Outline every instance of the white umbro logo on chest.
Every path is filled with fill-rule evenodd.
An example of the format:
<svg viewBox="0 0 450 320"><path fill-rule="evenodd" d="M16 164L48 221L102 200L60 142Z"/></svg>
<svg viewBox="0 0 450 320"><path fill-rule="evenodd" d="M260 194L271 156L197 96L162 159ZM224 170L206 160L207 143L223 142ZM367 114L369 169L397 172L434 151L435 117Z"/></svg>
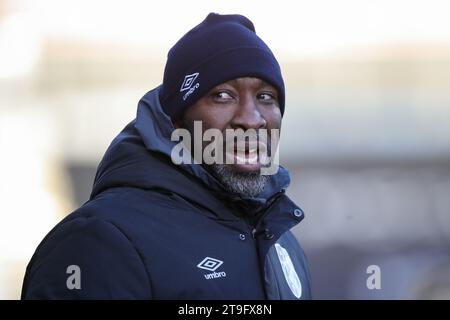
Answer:
<svg viewBox="0 0 450 320"><path fill-rule="evenodd" d="M220 267L221 267L224 262L218 259L217 259L210 257L205 257L197 266L198 268L209 271L212 271L212 273L204 274L205 279L209 280L219 278L226 277L226 273L223 271L216 272L216 270Z"/></svg>

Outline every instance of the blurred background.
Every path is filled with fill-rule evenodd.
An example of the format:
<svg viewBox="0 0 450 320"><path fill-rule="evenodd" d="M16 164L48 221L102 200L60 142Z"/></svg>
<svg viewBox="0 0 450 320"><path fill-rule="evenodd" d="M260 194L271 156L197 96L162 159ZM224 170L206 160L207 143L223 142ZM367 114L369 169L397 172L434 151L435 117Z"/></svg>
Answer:
<svg viewBox="0 0 450 320"><path fill-rule="evenodd" d="M39 242L56 223L87 200L98 162L113 138L135 115L138 99L148 91L161 83L166 55L171 46L186 32L205 18L209 12L244 14L254 22L257 32L272 48L282 67L287 87L287 108L284 118L279 160L292 171L292 184L288 194L305 210L306 218L294 231L310 259L314 297L318 299L450 299L450 25L448 1L357 0L273 1L206 1L0 0L0 299L19 299L25 268ZM381 289L369 290L366 285L368 265L379 265L381 272Z"/></svg>

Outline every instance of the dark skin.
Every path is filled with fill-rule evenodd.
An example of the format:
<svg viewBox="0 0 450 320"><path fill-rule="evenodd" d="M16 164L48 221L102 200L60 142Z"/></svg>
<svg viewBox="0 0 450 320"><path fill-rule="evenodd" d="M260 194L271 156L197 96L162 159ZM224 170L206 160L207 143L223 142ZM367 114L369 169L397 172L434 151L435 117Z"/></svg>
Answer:
<svg viewBox="0 0 450 320"><path fill-rule="evenodd" d="M226 129L241 129L245 130L250 129L267 129L269 138L271 129L281 129L281 112L278 101L278 94L276 88L262 80L258 78L245 77L231 80L215 87L193 105L189 107L180 119L174 122L176 128L185 128L193 134L194 121L202 121L203 132L210 128L217 128L224 134ZM236 164L226 164L233 170L241 172L258 171L261 165ZM208 144L204 143L203 147Z"/></svg>

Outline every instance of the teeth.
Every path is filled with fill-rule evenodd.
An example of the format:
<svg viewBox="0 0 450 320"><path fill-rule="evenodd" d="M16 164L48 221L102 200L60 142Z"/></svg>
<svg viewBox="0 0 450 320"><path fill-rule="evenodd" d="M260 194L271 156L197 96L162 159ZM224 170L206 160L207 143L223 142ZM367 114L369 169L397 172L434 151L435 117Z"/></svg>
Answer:
<svg viewBox="0 0 450 320"><path fill-rule="evenodd" d="M236 148L234 152L227 153L231 159L230 159L230 163L245 164L257 164L258 162L259 157L258 152L258 146L246 146L248 147L240 148ZM262 144L260 147L262 149L259 151L263 152L265 145Z"/></svg>
<svg viewBox="0 0 450 320"><path fill-rule="evenodd" d="M246 148L237 148L236 150L239 152L244 152L246 151L251 152L256 152L257 150L257 148L248 149Z"/></svg>
<svg viewBox="0 0 450 320"><path fill-rule="evenodd" d="M236 155L236 159L237 159L239 163L248 163L252 164L257 163L258 156L256 154L254 157L248 158L243 157L245 158L243 158Z"/></svg>
<svg viewBox="0 0 450 320"><path fill-rule="evenodd" d="M248 162L252 164L257 162L258 157L256 154L254 157L248 158Z"/></svg>
<svg viewBox="0 0 450 320"><path fill-rule="evenodd" d="M236 152L235 155L238 162L243 163L257 163L258 157L258 153L257 155L256 149L250 151L246 154L245 154L241 152Z"/></svg>
<svg viewBox="0 0 450 320"><path fill-rule="evenodd" d="M258 149L258 147L254 147L250 149L245 147L241 148L235 148L236 151L243 152L247 151L252 152L256 152Z"/></svg>

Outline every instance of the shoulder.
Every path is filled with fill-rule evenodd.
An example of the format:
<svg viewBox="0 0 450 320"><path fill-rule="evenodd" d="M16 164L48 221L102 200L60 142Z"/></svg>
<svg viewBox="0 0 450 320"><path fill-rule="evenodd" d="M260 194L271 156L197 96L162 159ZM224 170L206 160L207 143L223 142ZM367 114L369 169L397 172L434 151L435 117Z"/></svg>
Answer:
<svg viewBox="0 0 450 320"><path fill-rule="evenodd" d="M141 298L150 296L150 287L148 275L139 253L133 244L123 232L113 223L95 216L83 215L75 212L56 226L44 239L37 249L27 268L22 294L22 298L28 299L99 298ZM77 269L81 274L81 290L71 290L67 284L69 270ZM119 297L111 296L118 293Z"/></svg>

